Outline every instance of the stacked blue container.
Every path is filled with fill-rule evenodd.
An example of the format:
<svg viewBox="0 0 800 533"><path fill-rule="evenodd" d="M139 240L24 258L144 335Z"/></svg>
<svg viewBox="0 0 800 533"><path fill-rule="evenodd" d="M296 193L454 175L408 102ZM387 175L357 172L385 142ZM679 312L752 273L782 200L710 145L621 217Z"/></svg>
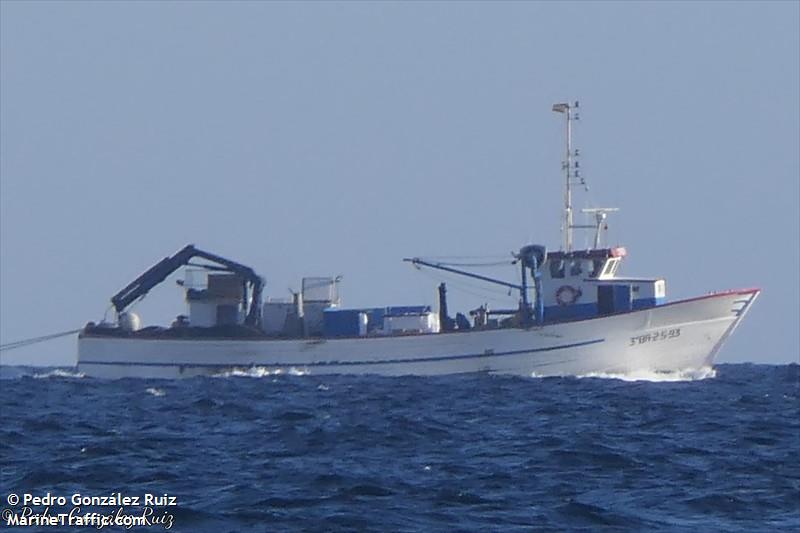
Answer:
<svg viewBox="0 0 800 533"><path fill-rule="evenodd" d="M360 314L365 311L358 309L332 309L325 309L323 323L324 337L348 337L359 336L359 326Z"/></svg>

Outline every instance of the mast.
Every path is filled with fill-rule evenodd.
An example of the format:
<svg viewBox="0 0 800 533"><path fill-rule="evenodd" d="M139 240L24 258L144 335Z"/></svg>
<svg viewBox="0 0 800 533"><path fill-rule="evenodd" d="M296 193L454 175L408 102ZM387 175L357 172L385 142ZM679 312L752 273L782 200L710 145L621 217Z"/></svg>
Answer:
<svg viewBox="0 0 800 533"><path fill-rule="evenodd" d="M572 203L572 185L574 180L588 190L585 179L581 176L578 158L580 154L578 149L572 150L572 120L579 120L579 115L577 111L580 103L576 100L573 104L565 103L560 103L553 105L552 110L565 115L566 123L566 156L562 164L565 175L564 209L563 216L564 252L571 252L573 248L573 229L595 229L594 248L599 249L601 242L602 232L608 230L607 217L609 213L617 212L619 208L593 208L581 209L582 213L595 215L595 224L574 224L574 211Z"/></svg>
<svg viewBox="0 0 800 533"><path fill-rule="evenodd" d="M578 155L577 149L573 154L572 145L572 121L579 118L576 112L573 114L573 109L579 109L579 102L575 100L574 104L564 103L553 104L552 111L564 114L566 119L566 152L564 161L562 161L562 170L564 170L565 176L564 210L563 215L564 251L568 252L572 251L573 245L572 231L574 226L573 221L572 192L571 186L573 178L579 178L579 164L575 159Z"/></svg>

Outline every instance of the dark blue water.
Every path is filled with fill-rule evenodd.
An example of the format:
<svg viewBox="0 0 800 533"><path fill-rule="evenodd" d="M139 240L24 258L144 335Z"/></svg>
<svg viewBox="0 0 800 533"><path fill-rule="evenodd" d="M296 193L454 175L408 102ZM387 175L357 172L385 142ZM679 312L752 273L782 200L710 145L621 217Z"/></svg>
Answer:
<svg viewBox="0 0 800 533"><path fill-rule="evenodd" d="M156 516L171 515L172 531L474 531L634 529L747 531L786 530L800 527L800 410L798 366L721 365L713 378L686 382L634 382L595 378L529 379L487 376L424 378L277 376L206 378L171 381L82 379L39 370L3 367L0 388L2 423L0 429L1 509L8 508L8 494L106 496L115 491L130 496L149 494L176 496L177 506L155 508ZM51 507L50 514L70 511L70 504ZM154 525L140 530L161 531L164 525ZM107 514L117 507L98 508Z"/></svg>

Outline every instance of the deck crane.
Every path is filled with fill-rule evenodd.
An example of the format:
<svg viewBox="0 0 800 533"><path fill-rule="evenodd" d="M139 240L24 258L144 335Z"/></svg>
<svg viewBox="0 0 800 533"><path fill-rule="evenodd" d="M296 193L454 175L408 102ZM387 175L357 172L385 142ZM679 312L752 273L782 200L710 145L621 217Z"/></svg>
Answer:
<svg viewBox="0 0 800 533"><path fill-rule="evenodd" d="M257 328L261 328L261 296L265 281L251 268L215 254L198 249L193 244L189 244L171 256L165 258L150 268L121 290L110 299L118 317L132 304L143 297L154 287L162 282L170 275L182 266L189 265L192 258L200 258L219 265L198 265L204 268L211 270L231 272L240 276L246 281L244 302L248 302L247 291L248 287L252 297L246 314L245 325Z"/></svg>

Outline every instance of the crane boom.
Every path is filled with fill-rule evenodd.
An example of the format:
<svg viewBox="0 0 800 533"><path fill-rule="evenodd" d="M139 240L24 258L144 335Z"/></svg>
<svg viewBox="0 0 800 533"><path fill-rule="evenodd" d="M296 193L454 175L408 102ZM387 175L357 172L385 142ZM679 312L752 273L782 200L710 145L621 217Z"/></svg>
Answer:
<svg viewBox="0 0 800 533"><path fill-rule="evenodd" d="M198 257L222 265L222 269L238 274L249 283L252 294L252 300L245 319L245 324L249 326L260 327L261 323L261 296L265 281L251 268L218 255L198 249L194 245L189 244L171 256L165 258L151 267L112 297L111 301L118 315L128 308L132 303L146 295L151 289L162 282L170 275L181 267L187 265L191 259Z"/></svg>

